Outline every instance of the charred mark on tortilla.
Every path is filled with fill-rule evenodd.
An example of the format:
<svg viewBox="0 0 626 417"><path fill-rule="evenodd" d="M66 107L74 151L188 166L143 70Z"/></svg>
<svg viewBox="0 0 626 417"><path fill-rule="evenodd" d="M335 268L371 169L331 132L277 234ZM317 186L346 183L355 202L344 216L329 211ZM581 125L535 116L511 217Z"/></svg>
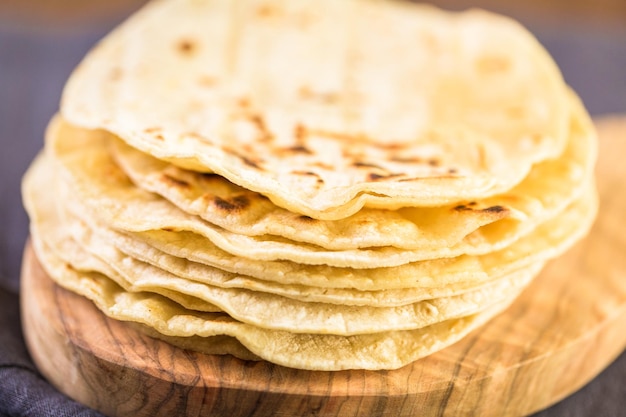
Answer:
<svg viewBox="0 0 626 417"><path fill-rule="evenodd" d="M303 145L296 145L282 149L289 152L300 153L309 154L309 155L314 153L309 149Z"/></svg>
<svg viewBox="0 0 626 417"><path fill-rule="evenodd" d="M383 175L375 173L369 173L367 177L368 181L377 181L391 179L399 177L404 175L405 174L397 173L390 173L392 174Z"/></svg>
<svg viewBox="0 0 626 417"><path fill-rule="evenodd" d="M307 176L316 177L316 181L319 185L320 184L324 183L324 181L318 173L311 171L291 171L292 174L297 175L302 175Z"/></svg>
<svg viewBox="0 0 626 417"><path fill-rule="evenodd" d="M241 210L249 206L251 201L245 196L241 195L226 199L216 196L212 199L214 203L217 208L222 210L231 212Z"/></svg>
<svg viewBox="0 0 626 417"><path fill-rule="evenodd" d="M178 42L177 46L177 50L182 54L188 56L193 54L197 49L197 45L193 40L187 39L182 39Z"/></svg>
<svg viewBox="0 0 626 417"><path fill-rule="evenodd" d="M162 176L163 180L175 186L184 188L191 187L189 183L181 179L172 176L166 173L163 173Z"/></svg>
<svg viewBox="0 0 626 417"><path fill-rule="evenodd" d="M385 171L386 171L386 169L376 164L371 163L367 162L359 161L357 161L352 164L354 167L361 168L372 168L379 169Z"/></svg>

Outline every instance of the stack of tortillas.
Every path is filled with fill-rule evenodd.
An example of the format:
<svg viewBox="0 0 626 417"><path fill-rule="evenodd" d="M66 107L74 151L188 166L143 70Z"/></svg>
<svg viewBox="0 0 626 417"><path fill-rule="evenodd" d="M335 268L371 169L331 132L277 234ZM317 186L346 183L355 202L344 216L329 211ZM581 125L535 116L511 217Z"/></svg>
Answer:
<svg viewBox="0 0 626 417"><path fill-rule="evenodd" d="M81 63L66 86L60 113L50 122L45 149L24 178L24 199L31 218L32 240L41 262L55 282L91 299L109 317L142 324L141 329L182 347L313 370L396 369L451 344L508 307L552 257L558 256L586 233L597 211L593 174L597 142L590 118L575 94L568 89L553 61L530 34L510 19L477 10L455 14L428 7L389 1L284 0L161 0L151 3L107 37Z"/></svg>

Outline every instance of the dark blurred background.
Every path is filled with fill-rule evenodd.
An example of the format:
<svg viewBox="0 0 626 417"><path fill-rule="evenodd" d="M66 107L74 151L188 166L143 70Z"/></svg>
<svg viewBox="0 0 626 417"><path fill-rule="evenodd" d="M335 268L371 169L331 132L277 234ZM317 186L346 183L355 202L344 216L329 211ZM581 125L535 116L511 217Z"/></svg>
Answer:
<svg viewBox="0 0 626 417"><path fill-rule="evenodd" d="M44 129L49 118L56 112L63 85L72 69L94 43L132 11L140 7L144 0L0 0L0 289L14 293L18 291L21 253L27 234L27 219L21 205L20 180L28 165L42 145ZM537 0L515 1L487 0L437 0L433 4L452 10L480 7L516 18L534 33L557 61L567 82L579 93L592 114L597 117L611 113L626 113L626 0ZM603 410L615 410L616 402L626 408L623 388L626 384L626 359L623 354L619 362L579 393L566 401L544 412L539 416L609 416Z"/></svg>

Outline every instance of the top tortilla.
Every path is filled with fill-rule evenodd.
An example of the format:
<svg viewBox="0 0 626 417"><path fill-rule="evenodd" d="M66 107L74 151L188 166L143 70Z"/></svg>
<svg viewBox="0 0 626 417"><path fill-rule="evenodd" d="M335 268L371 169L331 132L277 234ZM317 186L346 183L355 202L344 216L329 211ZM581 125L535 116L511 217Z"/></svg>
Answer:
<svg viewBox="0 0 626 417"><path fill-rule="evenodd" d="M107 129L137 149L184 168L219 174L236 184L266 196L277 205L314 218L330 220L348 217L363 207L388 208L441 205L490 196L506 191L522 180L534 164L561 154L568 134L567 94L561 75L547 53L529 33L512 20L478 10L453 14L429 7L385 1L276 1L160 0L150 4L103 40L77 68L66 86L61 107L62 116L79 127Z"/></svg>

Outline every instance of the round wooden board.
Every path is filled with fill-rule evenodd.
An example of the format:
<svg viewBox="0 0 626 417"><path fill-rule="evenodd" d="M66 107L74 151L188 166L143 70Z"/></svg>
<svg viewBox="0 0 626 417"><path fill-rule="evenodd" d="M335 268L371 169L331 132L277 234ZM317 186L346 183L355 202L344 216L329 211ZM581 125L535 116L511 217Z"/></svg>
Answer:
<svg viewBox="0 0 626 417"><path fill-rule="evenodd" d="M229 356L212 356L181 350L143 335L123 323L108 319L88 301L57 286L47 277L30 248L26 248L22 277L22 311L25 337L33 358L44 375L65 394L110 416L358 416L512 416L525 415L551 405L586 384L622 352L626 344L626 196L621 192L626 171L622 156L626 151L626 120L614 118L600 121L601 145L598 178L601 206L599 217L589 236L561 258L550 263L537 279L507 311L453 346L398 370L381 372L363 371L313 372L290 369L263 362L245 362Z"/></svg>

